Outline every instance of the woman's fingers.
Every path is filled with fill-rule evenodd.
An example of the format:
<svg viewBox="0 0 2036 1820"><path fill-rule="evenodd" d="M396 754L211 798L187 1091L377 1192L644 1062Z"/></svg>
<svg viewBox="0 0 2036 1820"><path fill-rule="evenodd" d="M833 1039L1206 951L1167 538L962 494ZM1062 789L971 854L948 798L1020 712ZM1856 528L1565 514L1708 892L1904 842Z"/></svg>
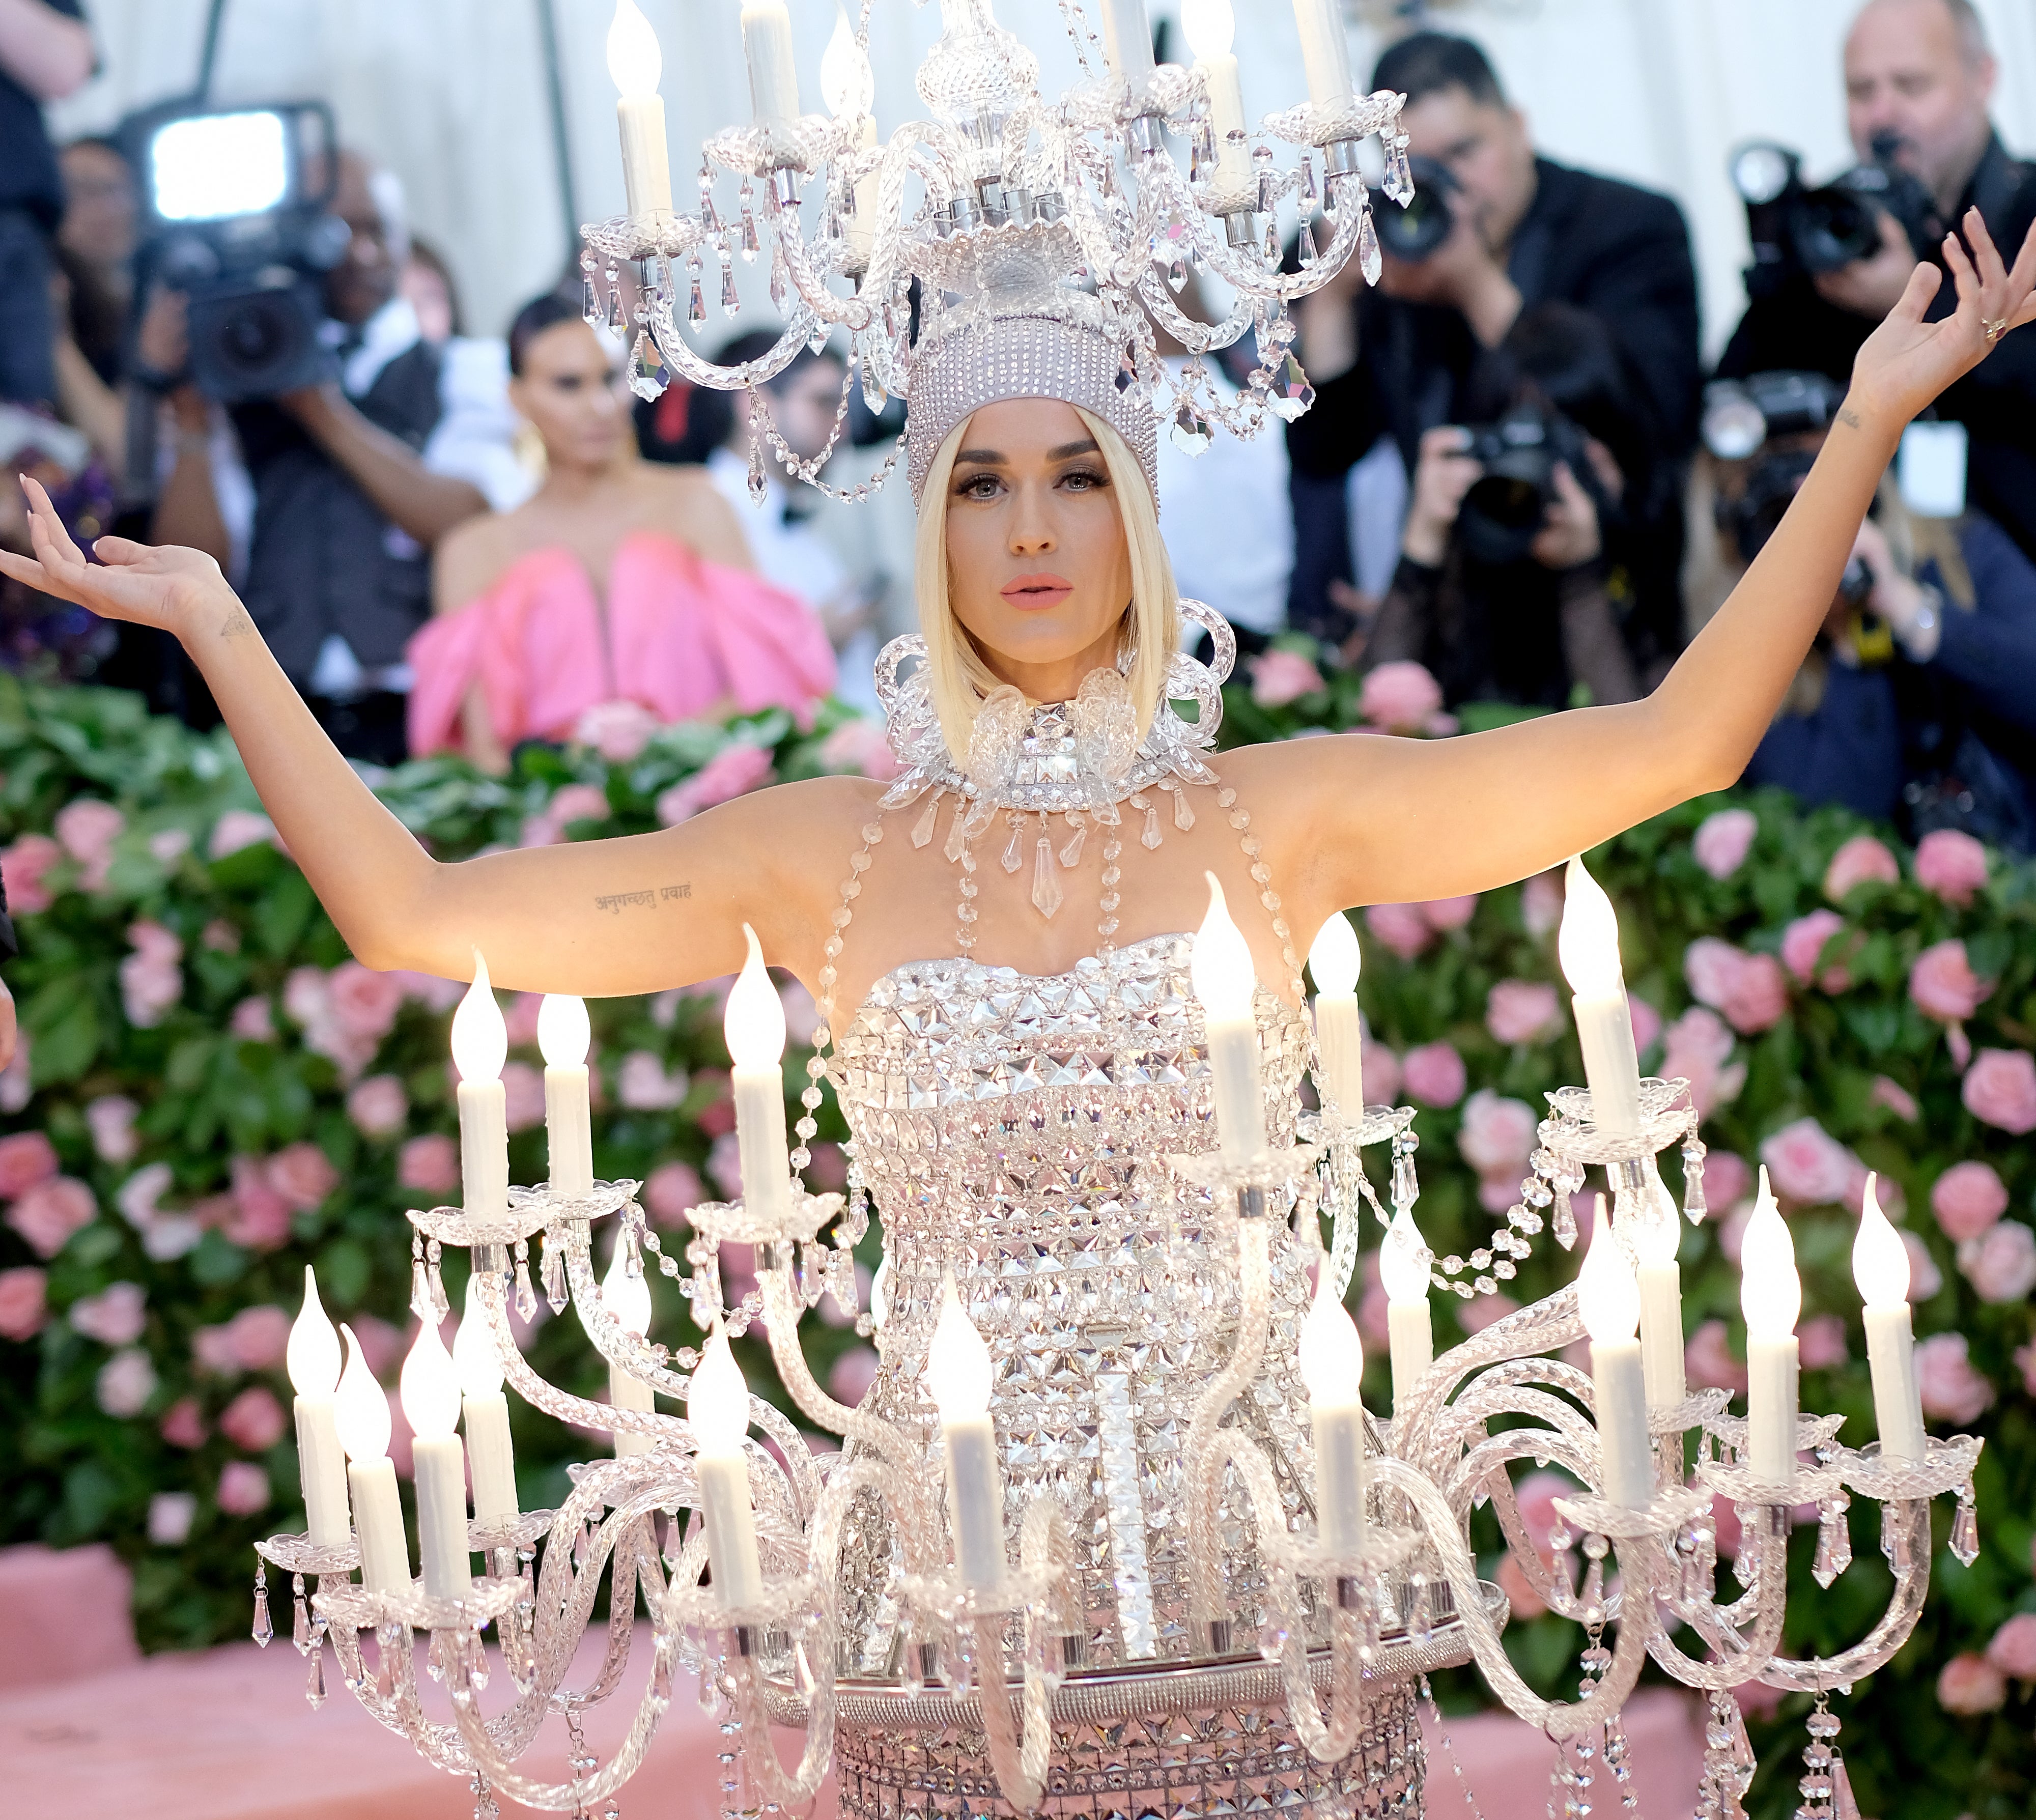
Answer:
<svg viewBox="0 0 2036 1820"><path fill-rule="evenodd" d="M54 597L81 604L77 590L64 584L50 569L40 562L0 549L0 573Z"/></svg>
<svg viewBox="0 0 2036 1820"><path fill-rule="evenodd" d="M1918 262L1891 315L1917 325L1922 324L1925 314L1940 288L1942 275L1937 267L1927 261Z"/></svg>
<svg viewBox="0 0 2036 1820"><path fill-rule="evenodd" d="M1977 313L1981 303L1981 282L1971 260L1956 234L1947 234L1944 242L1945 260L1953 275L1958 296L1957 314L1962 316L1970 309Z"/></svg>

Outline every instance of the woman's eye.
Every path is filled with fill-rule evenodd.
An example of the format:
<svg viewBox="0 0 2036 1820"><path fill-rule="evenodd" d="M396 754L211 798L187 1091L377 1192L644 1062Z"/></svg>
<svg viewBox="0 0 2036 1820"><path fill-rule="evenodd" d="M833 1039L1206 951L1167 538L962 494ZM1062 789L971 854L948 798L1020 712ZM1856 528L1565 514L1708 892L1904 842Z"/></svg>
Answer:
<svg viewBox="0 0 2036 1820"><path fill-rule="evenodd" d="M1087 491L1108 484L1107 477L1092 470L1073 470L1063 477L1063 484L1077 491Z"/></svg>
<svg viewBox="0 0 2036 1820"><path fill-rule="evenodd" d="M998 485L997 477L988 473L982 473L969 477L962 483L960 490L963 497L978 499L986 499L993 496Z"/></svg>

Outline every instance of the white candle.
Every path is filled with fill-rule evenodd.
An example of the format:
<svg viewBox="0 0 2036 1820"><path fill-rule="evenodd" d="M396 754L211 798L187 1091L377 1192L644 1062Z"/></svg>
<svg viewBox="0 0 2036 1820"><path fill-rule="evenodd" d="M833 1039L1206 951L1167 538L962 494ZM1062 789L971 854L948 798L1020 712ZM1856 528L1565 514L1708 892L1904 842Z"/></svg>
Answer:
<svg viewBox="0 0 2036 1820"><path fill-rule="evenodd" d="M741 14L742 40L748 70L755 123L765 127L788 126L799 117L800 107L789 15L783 0L744 0Z"/></svg>
<svg viewBox="0 0 2036 1820"><path fill-rule="evenodd" d="M470 1555L467 1543L467 1509L465 1453L454 1427L461 1413L458 1378L435 1322L422 1322L400 1375L400 1396L413 1435L413 1478L418 1516L420 1558L426 1592L434 1599L465 1600L471 1594Z"/></svg>
<svg viewBox="0 0 2036 1820"><path fill-rule="evenodd" d="M1923 1459L1928 1447L1913 1359L1913 1340L1908 1296L1911 1268L1906 1246L1880 1208L1874 1177L1868 1175L1853 1254L1853 1273L1864 1302L1863 1313L1882 1457L1910 1462Z"/></svg>
<svg viewBox="0 0 2036 1820"><path fill-rule="evenodd" d="M689 1385L688 1412L697 1449L696 1463L714 1588L723 1609L753 1607L762 1600L763 1585L743 1442L748 1423L748 1392L718 1319Z"/></svg>
<svg viewBox="0 0 2036 1820"><path fill-rule="evenodd" d="M1209 121L1216 157L1212 188L1225 201L1256 191L1249 145L1242 137L1246 123L1238 61L1232 53L1234 16L1231 0L1183 0L1181 17L1183 32L1197 58L1196 70L1203 76L1208 98Z"/></svg>
<svg viewBox="0 0 2036 1820"><path fill-rule="evenodd" d="M1363 1028L1355 989L1361 967L1361 951L1348 918L1340 910L1325 921L1309 952L1309 965L1317 989L1314 1004L1319 1067L1317 1085L1326 1110L1333 1110L1352 1123L1361 1122L1363 1115Z"/></svg>
<svg viewBox="0 0 2036 1820"><path fill-rule="evenodd" d="M639 1268L633 1276L628 1268L629 1250L618 1231L613 1256L601 1283L601 1301L605 1311L621 1328L640 1339L647 1334L653 1309L647 1279ZM611 1363L609 1373L611 1407L649 1412L655 1408L653 1388L617 1364ZM613 1450L618 1459L649 1451L656 1445L653 1436L616 1430Z"/></svg>
<svg viewBox="0 0 2036 1820"><path fill-rule="evenodd" d="M1387 1292L1389 1355L1396 1416L1404 1413L1406 1399L1433 1362L1433 1339L1429 1299L1431 1253L1416 1227L1409 1209L1404 1207L1395 1213L1379 1252L1380 1281Z"/></svg>
<svg viewBox="0 0 2036 1820"><path fill-rule="evenodd" d="M1333 1294L1325 1273L1300 1330L1298 1364L1308 1392L1314 1453L1318 1532L1323 1547L1332 1558L1347 1560L1362 1552L1365 1541L1363 1411L1359 1389L1363 1363L1362 1341L1348 1311Z"/></svg>
<svg viewBox="0 0 2036 1820"><path fill-rule="evenodd" d="M607 40L607 65L619 94L617 115L628 213L634 218L672 212L672 200L664 105L657 91L662 71L661 51L654 30L634 0L618 0Z"/></svg>
<svg viewBox="0 0 2036 1820"><path fill-rule="evenodd" d="M877 145L877 124L869 115L873 101L874 82L867 55L857 40L845 11L838 6L836 25L822 59L820 74L824 103L836 120L850 113L863 115L857 141L865 151ZM843 221L843 235L854 266L865 266L874 243L881 176L874 170L854 183L850 211Z"/></svg>
<svg viewBox="0 0 2036 1820"><path fill-rule="evenodd" d="M294 1411L308 1537L316 1547L344 1548L352 1538L345 1457L335 1424L334 1400L342 1363L339 1336L321 1306L312 1268L306 1266L304 1303L291 1330L286 1350L286 1370L295 1390Z"/></svg>
<svg viewBox="0 0 2036 1820"><path fill-rule="evenodd" d="M1190 970L1193 989L1204 1011L1218 1140L1225 1160L1241 1166L1261 1160L1267 1150L1265 1105L1260 1083L1258 1038L1253 1006L1256 971L1248 944L1227 913L1223 890L1212 872L1205 873L1211 893L1210 906L1193 945Z"/></svg>
<svg viewBox="0 0 2036 1820"><path fill-rule="evenodd" d="M1634 1137L1639 1131L1638 1068L1630 1007L1620 967L1616 916L1610 900L1577 857L1567 863L1564 910L1558 940L1560 963L1574 994L1572 1002L1593 1106L1597 1131L1616 1140Z"/></svg>
<svg viewBox="0 0 2036 1820"><path fill-rule="evenodd" d="M1590 1341L1604 1498L1608 1502L1631 1508L1642 1508L1651 1502L1654 1483L1641 1342L1634 1335L1641 1315L1641 1297L1634 1272L1599 1196L1591 1243L1578 1276L1578 1307Z"/></svg>
<svg viewBox="0 0 2036 1820"><path fill-rule="evenodd" d="M754 929L744 924L748 955L728 1000L723 1032L733 1063L732 1078L745 1203L752 1213L767 1215L781 1210L787 1201L790 1178L782 1057L787 1034L783 1006L767 973Z"/></svg>
<svg viewBox="0 0 2036 1820"><path fill-rule="evenodd" d="M1112 74L1118 82L1141 87L1154 72L1151 35L1144 0L1099 0L1105 54Z"/></svg>
<svg viewBox="0 0 2036 1820"><path fill-rule="evenodd" d="M500 1077L507 1055L507 1030L493 997L484 959L476 949L474 978L452 1019L451 1041L453 1059L461 1078L456 1091L461 1133L463 1206L467 1215L476 1219L501 1217L507 1211L507 1166L505 1095Z"/></svg>
<svg viewBox="0 0 2036 1820"><path fill-rule="evenodd" d="M482 1524L501 1524L519 1514L513 1454L502 1370L477 1291L481 1273L477 1269L469 1278L462 1317L451 1352L462 1393L462 1411L474 1516Z"/></svg>
<svg viewBox="0 0 2036 1820"><path fill-rule="evenodd" d="M994 1590L1007 1577L1002 1492L993 1428L988 1407L993 1381L992 1362L986 1345L961 1306L951 1272L944 1280L941 1310L930 1343L926 1371L928 1389L939 1410L946 1466L948 1506L958 1576L964 1585L976 1591Z"/></svg>
<svg viewBox="0 0 2036 1820"><path fill-rule="evenodd" d="M407 1542L393 1464L386 1456L391 1423L386 1396L367 1366L351 1328L341 1324L347 1346L347 1360L334 1400L337 1434L349 1460L349 1475L364 1586L377 1592L408 1593L412 1586Z"/></svg>
<svg viewBox="0 0 2036 1820"><path fill-rule="evenodd" d="M1631 1227L1633 1245L1638 1260L1637 1276L1640 1305L1639 1323L1648 1405L1653 1409L1668 1408L1683 1402L1686 1397L1685 1347L1677 1254L1680 1234L1680 1218L1665 1185L1652 1176L1639 1191L1639 1204L1632 1211Z"/></svg>
<svg viewBox="0 0 2036 1820"><path fill-rule="evenodd" d="M594 1179L591 1152L590 1085L586 1060L590 1043L590 1031L584 1000L574 996L546 994L541 1002L537 1025L538 1041L546 1063L545 1078L549 1182L554 1193L579 1196L591 1192Z"/></svg>
<svg viewBox="0 0 2036 1820"><path fill-rule="evenodd" d="M1794 1261L1793 1241L1771 1193L1763 1165L1755 1210L1742 1236L1742 1308L1748 1328L1748 1425L1745 1464L1755 1478L1765 1485L1785 1489L1792 1484L1796 1471L1799 1374L1799 1344L1793 1331L1800 1309L1800 1286Z"/></svg>
<svg viewBox="0 0 2036 1820"><path fill-rule="evenodd" d="M1318 107L1333 107L1348 100L1353 92L1340 0L1293 0L1310 101Z"/></svg>

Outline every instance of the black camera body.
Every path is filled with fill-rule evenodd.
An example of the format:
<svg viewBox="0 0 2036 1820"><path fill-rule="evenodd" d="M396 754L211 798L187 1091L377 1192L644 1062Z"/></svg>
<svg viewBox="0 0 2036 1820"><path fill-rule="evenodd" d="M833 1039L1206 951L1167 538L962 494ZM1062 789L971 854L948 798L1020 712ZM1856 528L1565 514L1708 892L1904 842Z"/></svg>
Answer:
<svg viewBox="0 0 2036 1820"><path fill-rule="evenodd" d="M1587 454L1587 437L1566 415L1540 404L1518 405L1491 424L1466 427L1469 443L1461 452L1480 464L1484 472L1466 492L1459 511L1456 532L1467 554L1481 562L1499 566L1526 558L1556 495L1553 473L1558 463L1565 464L1597 504L1602 522L1612 509Z"/></svg>
<svg viewBox="0 0 2036 1820"><path fill-rule="evenodd" d="M1802 181L1799 155L1773 142L1754 141L1736 149L1729 163L1731 179L1746 206L1753 259L1744 276L1749 298L1769 296L1793 278L1832 271L1872 256L1880 247L1878 213L1884 209L1901 225L1918 257L1926 256L1942 228L1933 200L1918 179L1893 162L1900 141L1885 133L1875 138L1873 161L1846 171L1829 184L1812 188Z"/></svg>
<svg viewBox="0 0 2036 1820"><path fill-rule="evenodd" d="M1455 221L1449 198L1459 187L1445 165L1431 158L1415 156L1408 161L1414 188L1403 206L1386 208L1382 190L1374 194L1371 214L1382 251L1404 262L1416 264L1431 257L1448 237Z"/></svg>
<svg viewBox="0 0 2036 1820"><path fill-rule="evenodd" d="M314 102L223 112L185 113L152 123L141 160L150 228L142 258L145 275L187 295L190 375L206 397L228 405L273 396L336 377L337 363L325 340L324 277L346 256L351 230L326 209L337 183L337 139L330 110Z"/></svg>

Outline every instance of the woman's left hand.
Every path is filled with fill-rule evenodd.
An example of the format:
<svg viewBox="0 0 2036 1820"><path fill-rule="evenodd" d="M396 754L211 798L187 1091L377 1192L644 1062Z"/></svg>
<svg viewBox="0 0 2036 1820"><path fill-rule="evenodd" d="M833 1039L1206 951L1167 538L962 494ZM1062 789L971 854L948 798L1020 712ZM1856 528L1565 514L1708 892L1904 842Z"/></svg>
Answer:
<svg viewBox="0 0 2036 1820"><path fill-rule="evenodd" d="M1984 360L2002 336L2036 318L2036 224L2032 225L2011 269L2006 268L1977 209L1969 210L1962 224L1966 244L1955 233L1945 236L1944 259L1956 286L1958 305L1952 315L1933 322L1925 318L1941 286L1943 274L1929 262L1918 264L1899 302L1861 348L1853 369L1853 394L1901 423L1916 416L1950 385Z"/></svg>

